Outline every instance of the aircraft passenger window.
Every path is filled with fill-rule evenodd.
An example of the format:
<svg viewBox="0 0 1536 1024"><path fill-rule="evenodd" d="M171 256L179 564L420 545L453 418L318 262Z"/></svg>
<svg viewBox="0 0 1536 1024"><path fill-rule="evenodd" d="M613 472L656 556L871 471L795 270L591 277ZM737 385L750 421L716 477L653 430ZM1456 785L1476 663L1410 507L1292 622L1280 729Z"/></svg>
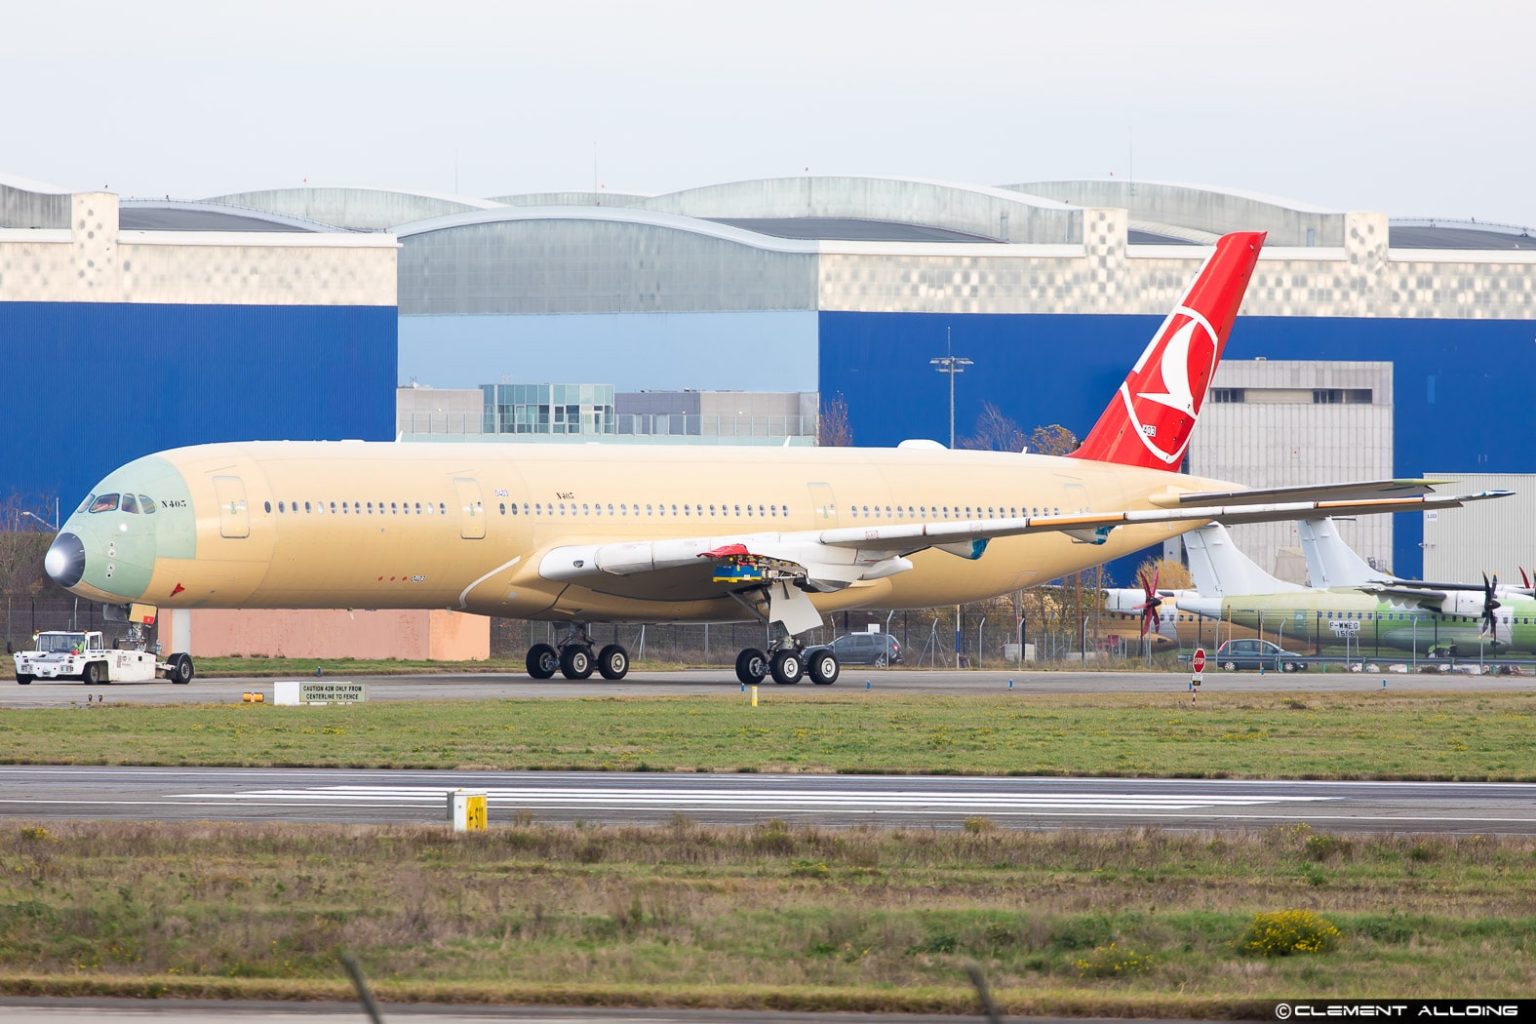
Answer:
<svg viewBox="0 0 1536 1024"><path fill-rule="evenodd" d="M564 517L565 513L565 505L563 502L559 504L559 515Z"/></svg>
<svg viewBox="0 0 1536 1024"><path fill-rule="evenodd" d="M283 501L279 501L278 505L278 509L279 513L285 513L285 504Z"/></svg>
<svg viewBox="0 0 1536 1024"><path fill-rule="evenodd" d="M311 502L304 502L304 509L306 514L311 513Z"/></svg>
<svg viewBox="0 0 1536 1024"><path fill-rule="evenodd" d="M614 515L614 505L611 503L607 503L607 514L611 516Z"/></svg>
<svg viewBox="0 0 1536 1024"><path fill-rule="evenodd" d="M370 501L366 503L366 508L367 514L372 514L373 510L373 503ZM281 511L281 504L280 509Z"/></svg>
<svg viewBox="0 0 1536 1024"><path fill-rule="evenodd" d="M518 504L514 502L510 504L511 515L515 516L519 514Z"/></svg>
<svg viewBox="0 0 1536 1024"><path fill-rule="evenodd" d="M272 506L270 501L264 501L264 511L269 514L272 512Z"/></svg>
<svg viewBox="0 0 1536 1024"><path fill-rule="evenodd" d="M502 502L504 503L499 503L499 509L501 515L505 516L507 511L506 503Z"/></svg>
<svg viewBox="0 0 1536 1024"><path fill-rule="evenodd" d="M683 515L686 517L692 515L690 510L691 506L686 503L683 506Z"/></svg>
<svg viewBox="0 0 1536 1024"><path fill-rule="evenodd" d="M151 497L142 494L138 495L141 514L154 514L156 511L156 503Z"/></svg>
<svg viewBox="0 0 1536 1024"><path fill-rule="evenodd" d="M440 502L438 506L438 510L439 514L446 515L446 507L445 503Z"/></svg>
<svg viewBox="0 0 1536 1024"><path fill-rule="evenodd" d="M942 508L942 513L941 518L949 518L949 509L947 505Z"/></svg>
<svg viewBox="0 0 1536 1024"><path fill-rule="evenodd" d="M675 517L678 515L678 507L676 504L672 504L670 508L670 514Z"/></svg>
<svg viewBox="0 0 1536 1024"><path fill-rule="evenodd" d="M534 507L536 515L541 516L543 515L543 510L542 503L535 503Z"/></svg>
<svg viewBox="0 0 1536 1024"><path fill-rule="evenodd" d="M770 505L770 516L776 517L778 513L778 509L777 505Z"/></svg>
<svg viewBox="0 0 1536 1024"><path fill-rule="evenodd" d="M627 507L628 508L627 504L623 504L621 503L619 507L619 513L621 517L628 515Z"/></svg>

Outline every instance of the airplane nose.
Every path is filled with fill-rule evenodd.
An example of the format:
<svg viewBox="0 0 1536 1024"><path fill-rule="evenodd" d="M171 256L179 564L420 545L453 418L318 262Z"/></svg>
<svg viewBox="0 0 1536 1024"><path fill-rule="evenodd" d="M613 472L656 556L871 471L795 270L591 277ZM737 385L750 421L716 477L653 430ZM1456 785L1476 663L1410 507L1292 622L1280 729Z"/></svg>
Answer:
<svg viewBox="0 0 1536 1024"><path fill-rule="evenodd" d="M64 588L72 588L82 580L85 567L85 548L79 537L72 533L65 532L58 535L46 554L44 561L44 568L49 577Z"/></svg>

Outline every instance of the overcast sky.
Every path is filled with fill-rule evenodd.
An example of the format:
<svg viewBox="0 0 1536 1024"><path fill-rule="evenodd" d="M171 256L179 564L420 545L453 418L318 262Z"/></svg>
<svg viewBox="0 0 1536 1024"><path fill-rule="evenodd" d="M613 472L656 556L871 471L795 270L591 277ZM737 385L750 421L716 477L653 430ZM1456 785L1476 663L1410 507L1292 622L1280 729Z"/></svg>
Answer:
<svg viewBox="0 0 1536 1024"><path fill-rule="evenodd" d="M1063 177L1117 177L1214 184L1305 200L1322 206L1536 225L1536 5L1516 2L1198 2L1179 0L1049 3L636 2L348 3L71 2L8 4L0 24L0 172L72 186L184 198L299 183L365 185L477 195L592 187L652 193L729 180L805 173L919 177L994 184Z"/></svg>

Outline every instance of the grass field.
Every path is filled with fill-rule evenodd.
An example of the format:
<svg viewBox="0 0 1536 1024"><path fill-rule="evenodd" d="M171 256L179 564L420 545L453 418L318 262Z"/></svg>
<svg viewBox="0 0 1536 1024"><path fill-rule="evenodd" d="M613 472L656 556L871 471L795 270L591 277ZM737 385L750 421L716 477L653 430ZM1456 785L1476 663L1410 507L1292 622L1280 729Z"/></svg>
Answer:
<svg viewBox="0 0 1536 1024"><path fill-rule="evenodd" d="M308 998L347 997L337 954L353 951L386 999L975 1012L963 964L981 963L1008 1012L1167 1016L1253 1016L1257 1000L1299 996L1520 996L1536 988L1536 839L1401 837L1342 839L1297 827L1221 837L1153 832L1044 834L993 830L982 820L959 832L800 829L773 822L750 828L699 827L680 817L667 827L608 829L524 824L464 837L429 828L87 823L3 826L0 839L0 992ZM1328 953L1257 957L1241 948L1256 913L1297 909L1316 911L1339 930L1337 948Z"/></svg>
<svg viewBox="0 0 1536 1024"><path fill-rule="evenodd" d="M185 705L34 709L0 712L0 763L41 763L534 769L1026 774L1351 779L1536 780L1531 738L1536 732L1536 694L1370 692L1358 694L1225 693L1202 695L1196 708L1185 694L961 697L770 689L755 710L739 696L375 703L348 707L279 708L268 705Z"/></svg>

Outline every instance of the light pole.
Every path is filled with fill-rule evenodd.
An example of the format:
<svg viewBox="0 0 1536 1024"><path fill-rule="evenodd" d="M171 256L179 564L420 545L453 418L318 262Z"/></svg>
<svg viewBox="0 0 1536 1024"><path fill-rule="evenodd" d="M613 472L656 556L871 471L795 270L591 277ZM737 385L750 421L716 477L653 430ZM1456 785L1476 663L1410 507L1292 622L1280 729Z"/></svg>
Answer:
<svg viewBox="0 0 1536 1024"><path fill-rule="evenodd" d="M934 366L937 372L947 374L949 379L949 449L953 450L955 446L955 375L964 372L964 367L974 365L972 359L953 356L952 349L951 329L946 326L946 356L930 359L930 364ZM959 669L962 647L962 606L958 604L955 606L956 614L954 646L955 666Z"/></svg>
<svg viewBox="0 0 1536 1024"><path fill-rule="evenodd" d="M946 327L946 356L930 359L930 364L934 366L937 372L947 374L949 378L949 446L952 450L955 445L955 375L964 372L965 367L974 365L974 361L965 357L953 356L950 329Z"/></svg>
<svg viewBox="0 0 1536 1024"><path fill-rule="evenodd" d="M20 515L28 517L36 521L46 528L51 530L56 533L58 532L58 526L57 522L51 524L46 520L34 513L28 510L23 509L19 511Z"/></svg>

